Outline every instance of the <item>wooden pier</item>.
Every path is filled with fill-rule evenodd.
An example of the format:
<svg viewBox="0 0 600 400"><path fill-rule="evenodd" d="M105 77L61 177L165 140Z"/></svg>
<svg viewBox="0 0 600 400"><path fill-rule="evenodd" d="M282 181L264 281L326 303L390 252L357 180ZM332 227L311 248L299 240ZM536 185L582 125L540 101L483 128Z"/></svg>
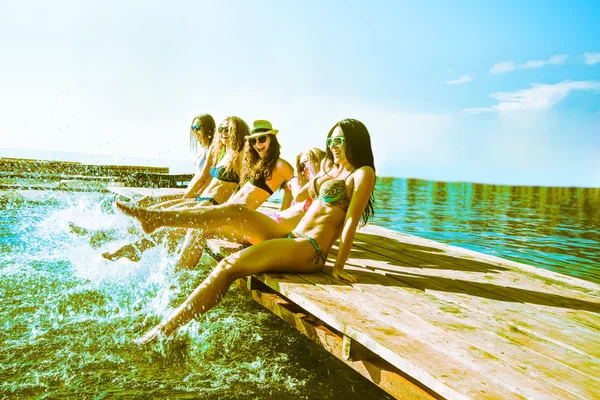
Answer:
<svg viewBox="0 0 600 400"><path fill-rule="evenodd" d="M331 260L320 274L292 274L268 273L239 280L236 284L261 304L396 398L495 399L600 399L600 285L516 262L369 225L358 232L346 268L361 277L357 284L346 284L331 278ZM336 246L329 255L336 255Z"/></svg>
<svg viewBox="0 0 600 400"><path fill-rule="evenodd" d="M71 191L93 191L104 192L108 186L140 186L154 188L171 188L184 187L192 178L194 174L170 174L168 167L137 166L125 165L85 164L79 162L10 158L0 158L0 190L48 190Z"/></svg>

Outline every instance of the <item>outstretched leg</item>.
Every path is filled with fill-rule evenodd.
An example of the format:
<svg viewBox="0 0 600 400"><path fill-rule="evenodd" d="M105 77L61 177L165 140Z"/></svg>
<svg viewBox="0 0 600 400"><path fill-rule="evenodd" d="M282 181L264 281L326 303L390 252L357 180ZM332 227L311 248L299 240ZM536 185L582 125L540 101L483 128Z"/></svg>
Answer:
<svg viewBox="0 0 600 400"><path fill-rule="evenodd" d="M115 261L123 257L127 258L132 261L137 262L141 259L141 254L143 251L155 246L156 242L147 238L143 238L135 242L127 244L113 251L109 251L102 253L102 257L106 259L111 261Z"/></svg>
<svg viewBox="0 0 600 400"><path fill-rule="evenodd" d="M265 215L244 205L238 204L226 204L215 206L181 210L165 210L161 211L144 209L117 201L116 206L126 214L139 220L145 233L150 233L163 226L187 228L195 228L205 230L215 229L224 225L228 225L242 234L248 237L250 242L259 242L274 237L269 233L273 231L281 233L279 237L289 231Z"/></svg>
<svg viewBox="0 0 600 400"><path fill-rule="evenodd" d="M256 236L248 233L258 229L247 223L237 229L229 225L223 225L218 228L209 230L189 229L183 246L180 253L180 257L176 265L175 270L188 269L193 269L199 262L203 254L208 239L223 239L227 241L244 245L255 244L259 241L279 237L287 231L279 231L275 232L271 230L267 231L260 227L262 237L258 238Z"/></svg>
<svg viewBox="0 0 600 400"><path fill-rule="evenodd" d="M178 271L182 269L186 269L191 270L197 265L203 254L203 248L205 241L204 237L200 234L198 230L188 229L183 246L180 252L179 258L175 266L175 271Z"/></svg>
<svg viewBox="0 0 600 400"><path fill-rule="evenodd" d="M135 342L142 344L154 340L160 335L169 336L179 327L196 317L206 312L219 302L226 292L231 283L240 278L268 271L279 272L313 273L319 271L322 267L322 262L316 264L308 261L315 250L309 241L303 238L292 239L283 238L264 241L225 258L220 262L211 273L177 309L169 317Z"/></svg>
<svg viewBox="0 0 600 400"><path fill-rule="evenodd" d="M168 230L164 229L158 230L155 229L151 232L150 239L143 238L131 243L125 245L114 251L106 252L101 255L108 260L114 261L122 257L125 257L135 262L139 261L143 252L155 246L166 237L169 241L169 248L172 249L175 247L179 240L186 236L186 230ZM182 207L190 207L201 208L211 203L200 202L196 203L190 202L182 202L178 201L179 203L171 208L173 211ZM137 206L130 206L124 203L117 201L118 206L140 210L146 210Z"/></svg>

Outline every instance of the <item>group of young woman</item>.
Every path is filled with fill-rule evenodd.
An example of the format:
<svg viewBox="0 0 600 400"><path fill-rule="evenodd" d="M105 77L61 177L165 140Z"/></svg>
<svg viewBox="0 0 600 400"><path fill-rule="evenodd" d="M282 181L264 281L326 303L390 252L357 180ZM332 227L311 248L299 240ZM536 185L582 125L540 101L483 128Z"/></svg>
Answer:
<svg viewBox="0 0 600 400"><path fill-rule="evenodd" d="M296 176L292 166L280 157L280 145L277 138L278 131L266 120L255 121L252 129L239 117L227 117L217 128L211 116L204 114L193 119L190 133L192 146L201 145L202 151L196 163L197 170L184 195L178 198L171 196L145 198L135 203L116 202L117 208L139 221L144 232L151 236L103 256L114 259L123 256L139 260L139 253L155 244L163 236L174 242L186 236L177 268L193 268L200 259L206 238L219 237L249 246L221 260L211 273L171 315L139 339L137 343L145 343L162 335L168 336L180 326L216 305L235 279L264 272L315 273L324 266L331 246L339 239L339 248L333 266L332 277L351 283L358 281L358 277L344 270L359 222L366 223L374 214L375 167L369 132L363 123L354 119L344 119L335 124L327 134L325 151L315 148L299 154L296 161ZM281 211L276 213L262 213L256 210L280 187L284 189Z"/></svg>

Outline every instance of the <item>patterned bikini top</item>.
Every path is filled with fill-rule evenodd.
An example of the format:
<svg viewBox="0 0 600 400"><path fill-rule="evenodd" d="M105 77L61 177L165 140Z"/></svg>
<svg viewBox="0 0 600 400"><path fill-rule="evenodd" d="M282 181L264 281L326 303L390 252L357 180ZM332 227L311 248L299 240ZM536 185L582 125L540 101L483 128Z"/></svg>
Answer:
<svg viewBox="0 0 600 400"><path fill-rule="evenodd" d="M326 181L322 184L317 197L316 178L314 178L312 183L309 187L309 195L314 199L319 199L324 203L330 206L335 206L340 208L345 212L347 211L350 201L347 191L347 186L346 181L354 171L354 169L345 180L338 179L334 179Z"/></svg>

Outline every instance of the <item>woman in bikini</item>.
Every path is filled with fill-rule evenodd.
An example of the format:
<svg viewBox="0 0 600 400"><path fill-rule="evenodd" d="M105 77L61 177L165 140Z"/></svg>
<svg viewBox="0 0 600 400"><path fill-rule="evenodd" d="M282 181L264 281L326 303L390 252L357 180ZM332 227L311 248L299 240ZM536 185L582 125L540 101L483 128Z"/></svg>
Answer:
<svg viewBox="0 0 600 400"><path fill-rule="evenodd" d="M246 137L250 134L248 125L239 117L232 116L224 119L218 129L218 139L211 147L207 160L200 177L190 183L183 198L161 202L159 208L174 210L212 206L224 203L235 191L238 187L241 170L242 156ZM165 237L169 237L169 241L172 245L185 236L186 230L162 230L152 234L151 239L143 238L135 242L123 246L117 250L103 253L103 257L112 261L125 257L133 261L139 261L142 252L154 246Z"/></svg>
<svg viewBox="0 0 600 400"><path fill-rule="evenodd" d="M348 282L358 282L357 276L343 270L353 243L356 229L360 220L365 223L373 216L374 208L373 190L375 182L375 169L369 133L362 123L353 119L344 119L336 124L327 135L327 158L324 171L308 183L297 196L298 201L308 196L309 190L314 197L312 204L296 228L291 232L265 215L239 206L210 207L205 210L192 210L179 212L146 210L118 202L117 206L125 213L138 219L146 232L151 232L161 226L212 228L228 218L248 219L249 225L260 228L251 234L261 239L258 243L223 259L210 274L172 314L136 342L143 343L156 339L160 335L168 336L180 326L206 312L219 302L231 283L240 278L264 272L314 273L320 271L325 263L330 248L336 240L340 239L338 253L333 266L333 277Z"/></svg>
<svg viewBox="0 0 600 400"><path fill-rule="evenodd" d="M137 201L136 204L141 207L165 208L172 204L166 202L166 201L192 197L199 195L198 189L203 189L210 180L210 176L208 172L211 166L207 161L211 152L211 147L216 129L216 125L212 116L208 114L197 115L193 120L190 130L190 150L198 156L194 163L195 169L195 173L187 187L184 195L171 195L147 196ZM223 146L222 136L220 142Z"/></svg>
<svg viewBox="0 0 600 400"><path fill-rule="evenodd" d="M277 138L278 130L273 129L271 123L265 120L258 120L254 122L251 134L246 137L247 141L244 150L244 158L242 166L241 187L239 191L228 200L227 204L233 204L242 205L252 210L256 209L266 201L273 193L287 182L292 180L293 168L288 162L280 158L280 145ZM230 227L222 227L217 230L208 230L202 231L195 229L189 230L179 259L175 267L176 270L183 269L190 269L196 266L202 255L207 237L221 237L230 241L243 243L236 231Z"/></svg>

